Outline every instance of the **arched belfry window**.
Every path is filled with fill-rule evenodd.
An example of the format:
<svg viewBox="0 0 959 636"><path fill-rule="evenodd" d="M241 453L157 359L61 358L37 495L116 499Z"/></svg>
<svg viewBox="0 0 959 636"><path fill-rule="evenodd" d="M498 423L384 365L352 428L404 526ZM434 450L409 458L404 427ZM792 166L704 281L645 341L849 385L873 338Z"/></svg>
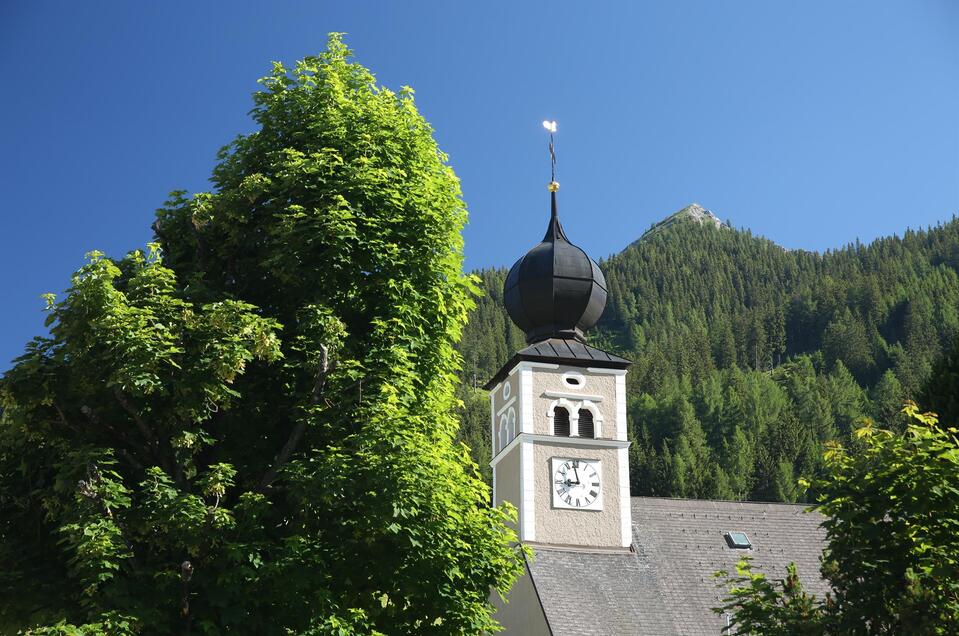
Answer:
<svg viewBox="0 0 959 636"><path fill-rule="evenodd" d="M578 417L579 437L594 438L595 436L595 429L594 425L593 414L590 410L584 409L580 409L578 412Z"/></svg>
<svg viewBox="0 0 959 636"><path fill-rule="evenodd" d="M498 445L497 452L502 451L510 441L509 420L508 414L503 414L500 419L498 438Z"/></svg>
<svg viewBox="0 0 959 636"><path fill-rule="evenodd" d="M559 436L570 436L570 420L569 411L563 407L558 407L554 409L553 417L554 435Z"/></svg>

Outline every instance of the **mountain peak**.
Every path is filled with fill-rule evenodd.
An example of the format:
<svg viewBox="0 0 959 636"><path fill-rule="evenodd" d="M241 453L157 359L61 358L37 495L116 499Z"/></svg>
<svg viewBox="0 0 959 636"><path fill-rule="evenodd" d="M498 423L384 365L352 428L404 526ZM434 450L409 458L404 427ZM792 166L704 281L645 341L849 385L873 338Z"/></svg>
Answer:
<svg viewBox="0 0 959 636"><path fill-rule="evenodd" d="M702 207L697 203L693 203L688 206L668 217L667 220L678 218L689 218L701 224L712 224L718 228L724 225L720 218L711 211Z"/></svg>
<svg viewBox="0 0 959 636"><path fill-rule="evenodd" d="M702 225L712 225L717 228L730 228L720 218L711 211L703 207L697 203L693 203L672 214L654 225L642 235L641 240L682 221L690 221Z"/></svg>

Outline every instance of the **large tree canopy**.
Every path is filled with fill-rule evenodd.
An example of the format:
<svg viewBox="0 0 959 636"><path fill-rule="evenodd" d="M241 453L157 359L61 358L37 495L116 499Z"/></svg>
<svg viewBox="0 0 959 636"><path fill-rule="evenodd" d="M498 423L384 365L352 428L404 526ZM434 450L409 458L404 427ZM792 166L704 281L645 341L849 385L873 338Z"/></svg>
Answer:
<svg viewBox="0 0 959 636"><path fill-rule="evenodd" d="M505 522L512 511L488 508L488 492L463 446L454 444L458 356L453 349L472 303L473 282L462 273L462 229L466 216L457 180L406 88L398 94L380 87L334 34L325 53L299 61L292 70L277 63L254 97L257 132L239 137L220 153L211 191L190 197L178 191L157 214L155 245L115 262L96 252L76 275L65 299L50 302L51 336L36 339L0 384L0 625L57 634L84 623L83 633L477 633L491 630L489 592L507 589L521 567Z"/></svg>

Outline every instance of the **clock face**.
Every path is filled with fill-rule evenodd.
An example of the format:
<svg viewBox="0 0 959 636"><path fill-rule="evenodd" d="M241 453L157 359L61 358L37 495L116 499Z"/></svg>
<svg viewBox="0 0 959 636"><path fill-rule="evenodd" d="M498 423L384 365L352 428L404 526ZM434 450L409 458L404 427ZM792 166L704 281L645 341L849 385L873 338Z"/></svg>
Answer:
<svg viewBox="0 0 959 636"><path fill-rule="evenodd" d="M552 475L553 503L554 507L575 509L598 510L602 509L601 463L596 460L580 459L552 458Z"/></svg>

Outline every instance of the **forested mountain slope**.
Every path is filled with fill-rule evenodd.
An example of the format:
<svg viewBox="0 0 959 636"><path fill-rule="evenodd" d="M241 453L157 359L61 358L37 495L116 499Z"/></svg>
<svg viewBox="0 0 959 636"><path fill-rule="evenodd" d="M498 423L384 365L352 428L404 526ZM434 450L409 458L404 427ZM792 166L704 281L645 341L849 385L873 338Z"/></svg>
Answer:
<svg viewBox="0 0 959 636"><path fill-rule="evenodd" d="M895 427L901 401L918 393L937 358L959 328L959 218L933 228L821 253L785 249L746 231L734 230L694 205L658 224L625 250L600 263L607 277L611 300L589 343L634 360L627 384L632 447L631 482L633 495L795 500L802 497L797 478L818 472L823 442L832 439L846 440L855 423L865 416ZM502 287L506 269L478 271L486 295L478 301L460 347L464 357L462 394L465 404L462 434L485 473L489 459L489 428L485 394L476 391L524 341L503 310Z"/></svg>

